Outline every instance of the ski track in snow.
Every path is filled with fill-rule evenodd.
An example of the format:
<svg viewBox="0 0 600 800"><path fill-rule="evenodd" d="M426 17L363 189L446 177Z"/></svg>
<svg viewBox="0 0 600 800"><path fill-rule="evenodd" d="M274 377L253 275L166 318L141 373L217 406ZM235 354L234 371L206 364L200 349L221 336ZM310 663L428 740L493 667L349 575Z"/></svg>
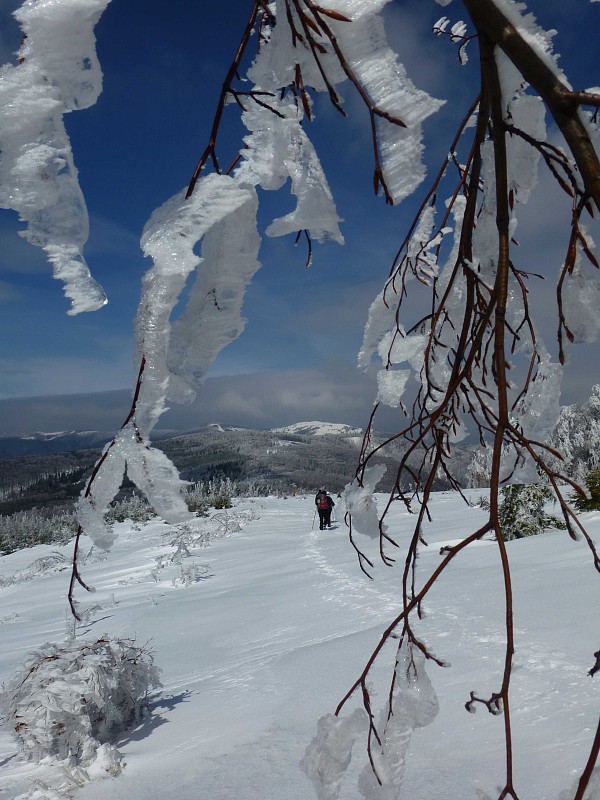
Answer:
<svg viewBox="0 0 600 800"><path fill-rule="evenodd" d="M322 579L314 587L320 592L323 602L336 604L342 608L360 612L357 618L351 618L350 624L342 630L329 632L325 635L306 637L299 626L284 625L254 637L252 644L247 645L243 657L218 669L212 668L179 676L178 681L164 682L164 689L173 693L193 683L202 683L209 679L215 683L215 690L248 686L258 672L271 662L300 648L311 647L359 632L364 628L364 621L385 622L398 611L398 596L390 592L371 588L368 581L357 568L356 561L351 561L349 565L354 571L354 575L348 574L330 561L331 553L327 553L326 542L322 533L313 531L307 537L298 536L298 541L306 552L298 558L309 558ZM339 525L336 529L327 531L327 536L338 536L345 533L345 527ZM221 637L221 642L226 642L228 637Z"/></svg>
<svg viewBox="0 0 600 800"><path fill-rule="evenodd" d="M384 589L377 589L369 585L369 580L359 569L356 559L349 564L354 571L352 575L341 570L332 560L325 547L324 536L339 535L341 529L345 534L345 527L338 522L338 528L324 533L313 531L307 541L307 555L323 575L323 600L361 611L363 615L370 615L378 619L387 619L398 611L399 605L398 595Z"/></svg>

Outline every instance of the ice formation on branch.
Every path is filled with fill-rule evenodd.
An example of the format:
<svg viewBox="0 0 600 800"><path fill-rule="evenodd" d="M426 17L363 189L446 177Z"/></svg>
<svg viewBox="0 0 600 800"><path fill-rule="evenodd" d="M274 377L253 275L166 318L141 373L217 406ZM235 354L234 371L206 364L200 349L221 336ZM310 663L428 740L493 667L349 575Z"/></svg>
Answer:
<svg viewBox="0 0 600 800"><path fill-rule="evenodd" d="M508 20L512 23L520 36L535 52L542 60L566 86L570 86L562 70L558 67L557 56L553 51L552 40L557 31L552 30L548 31L539 26L533 13L527 11L526 4L520 0L494 0L495 3Z"/></svg>
<svg viewBox="0 0 600 800"><path fill-rule="evenodd" d="M252 89L244 92L243 122L249 131L237 165L229 175L212 174L199 178L192 192L180 192L155 211L144 230L141 248L155 262L145 277L136 324L138 355L142 366L133 415L103 456L107 467L121 475L126 467L129 477L145 492L156 511L172 522L185 516L176 469L149 444L149 436L169 401L189 402L215 356L244 330L241 308L245 289L258 268L257 189L278 190L290 181L297 207L290 213L272 221L265 230L270 237L305 231L312 240L343 242L336 208L319 159L302 124L308 108L289 88L300 81L318 91L329 91L352 74L383 114L377 118L383 177L395 200L410 192L422 178L420 122L441 105L413 87L389 48L378 13L386 2L382 0L335 0L333 11L350 18L351 22L327 18L335 37L319 34L321 67L317 65L313 51L296 37L293 29L303 23L279 1L270 7L277 22L263 31L264 39L248 74ZM115 477L104 478L100 470L78 505L83 527L94 535L96 543L110 545L110 535L101 518L117 484ZM333 45L334 38L345 56L345 70ZM178 306L184 287L187 291L187 306L181 311ZM387 118L401 116L406 127L400 128ZM398 141L392 138L392 131L401 133Z"/></svg>
<svg viewBox="0 0 600 800"><path fill-rule="evenodd" d="M381 150L382 167L386 183L394 202L399 202L411 194L426 176L422 160L422 122L445 103L419 90L408 77L405 69L387 43L383 21L379 13L388 0L336 0L327 3L328 7L345 15L352 20L352 24L339 24L336 29L336 36L350 66L374 102L391 117L402 119L406 127L399 128L387 119L378 116L377 127Z"/></svg>
<svg viewBox="0 0 600 800"><path fill-rule="evenodd" d="M145 254L153 259L154 265L145 276L137 320L137 350L144 366L140 376L134 414L104 451L101 466L79 500L78 515L81 526L99 547L110 547L114 535L104 520L104 515L121 484L125 469L129 477L144 494L156 512L170 523L182 522L190 516L181 492L184 486L175 467L164 453L150 445L149 437L169 398L183 402L193 397L193 385L202 378L217 353L241 332L243 323L240 312L244 289L259 265L256 259L259 241L256 229L256 195L252 188L239 185L232 177L214 174L200 182L195 193L187 201L182 190L154 212L143 232L142 245ZM196 269L196 280L189 294L188 307L171 328L171 316L189 276ZM193 252L201 241L202 258Z"/></svg>
<svg viewBox="0 0 600 800"><path fill-rule="evenodd" d="M577 242L575 261L572 270L567 274L563 287L563 307L573 342L596 342L600 337L600 318L597 311L600 306L600 275L598 269L586 269L582 255L582 240ZM589 252L598 260L597 250L594 241L584 225L580 225L583 240Z"/></svg>
<svg viewBox="0 0 600 800"><path fill-rule="evenodd" d="M376 504L373 494L377 485L385 473L387 468L383 463L366 468L361 483L356 478L344 488L342 495L344 506L351 518L353 529L372 538L377 538L380 534L378 515Z"/></svg>
<svg viewBox="0 0 600 800"><path fill-rule="evenodd" d="M359 776L359 789L365 800L399 800L402 796L402 782L405 770L406 758L413 731L417 728L424 727L432 723L439 711L438 699L425 669L425 657L419 648L404 640L399 647L396 658L394 686L390 701L382 708L378 727L380 742L375 743L371 752L374 770L369 763Z"/></svg>
<svg viewBox="0 0 600 800"><path fill-rule="evenodd" d="M302 112L292 101L279 101L272 99L269 106L278 113L269 113L259 106L250 107L241 117L250 134L244 139L247 147L243 152L243 161L235 172L236 180L243 184L258 185L267 190L278 190L290 179L293 194L298 198L295 210L284 217L276 219L266 228L266 234L274 237L307 230L316 241L322 242L331 239L343 245L343 238L338 225L339 219L329 186L314 148L301 124L303 116Z"/></svg>
<svg viewBox="0 0 600 800"><path fill-rule="evenodd" d="M88 213L78 181L70 143L63 122L63 115L70 111L84 109L95 103L101 91L102 76L96 56L93 29L110 0L27 0L15 13L24 35L18 66L4 65L0 70L0 207L15 210L28 227L22 234L31 244L42 247L53 266L54 277L63 282L65 295L71 299L69 314L95 310L107 303L101 287L93 280L83 255L83 249L88 237Z"/></svg>
<svg viewBox="0 0 600 800"><path fill-rule="evenodd" d="M394 683L390 697L380 712L376 734L371 730L370 762L363 768L358 779L358 788L365 800L400 800L407 753L413 730L431 724L440 710L437 696L425 669L425 657L418 647L404 639L399 645L396 657ZM343 778L350 764L354 741L368 728L368 719L363 709L357 709L348 717L326 715L317 722L317 734L309 746L300 766L313 783L319 800L336 800L339 796Z"/></svg>
<svg viewBox="0 0 600 800"><path fill-rule="evenodd" d="M144 278L142 295L136 322L138 357L146 359L141 395L137 405L136 421L142 436L147 437L163 411L166 396L181 403L193 398L193 386L203 378L207 368L222 347L234 340L243 327L240 312L243 290L258 267L257 257L259 242L255 221L257 204L255 192L250 186L240 186L231 176L212 174L201 180L192 196L187 200L183 190L154 212L144 230L141 242L144 253L153 259L154 264ZM195 279L186 310L179 316L171 331L171 317L188 278L195 270ZM197 256L194 249L202 243L202 257Z"/></svg>
<svg viewBox="0 0 600 800"><path fill-rule="evenodd" d="M327 78L328 86L307 43L297 42L290 57L293 34L283 1L278 0L274 5L276 20L268 44L264 46L248 74L257 91L277 93L294 83L297 65L302 75L303 84L319 91L337 91L339 85L347 80L349 73L363 87L371 102L380 112L375 115L383 176L391 197L396 203L413 192L426 175L422 161L422 122L444 104L416 88L388 44L380 12L389 0L333 0L327 3L328 10L343 16L351 22L327 18L327 23L345 60L346 68L342 68L328 36L315 34L315 40L324 52L319 56ZM290 7L291 21L298 30L304 29L294 9ZM400 119L405 127L400 127L389 118ZM337 95L338 103L342 102L341 96Z"/></svg>
<svg viewBox="0 0 600 800"><path fill-rule="evenodd" d="M498 256L498 238L496 196L496 157L492 140L481 143L481 196L472 235L471 261L459 256L466 199L459 195L448 200L453 226L436 227L434 203L425 205L397 261L397 268L371 306L358 359L359 368L365 369L376 352L383 364L378 377L377 402L392 406L399 406L411 373L421 390L424 412L431 415L445 398L464 320L469 312L467 305L469 270L473 271L485 292L491 292L496 279ZM546 142L545 108L540 98L529 94L520 74L502 53L497 50L496 58L504 105L504 116L513 134L506 137L507 181L511 199L508 234L512 238L517 230L517 209L528 201L537 181L540 152L531 145L531 141ZM561 374L560 364L552 364L537 327L527 313L521 279L516 270L511 271L507 317L509 330L518 331L513 349L515 359L535 360L537 380L531 382L526 393L513 408L512 421L524 434L536 440L544 440L552 429L558 416ZM415 279L434 288L434 310L421 325L407 333L401 311L408 283ZM478 385L486 386L486 374L493 374L494 349L485 349L485 358L477 358L470 368L470 374ZM526 17L522 24L536 41L536 47L551 64L549 37L541 34L532 20ZM530 460L515 479L533 475ZM447 437L455 438L457 430L455 418ZM564 307L574 304L567 292ZM572 286L580 277L568 276Z"/></svg>
<svg viewBox="0 0 600 800"><path fill-rule="evenodd" d="M351 761L353 743L367 729L367 718L363 709L355 709L349 717L338 717L329 713L317 722L317 734L308 747L299 766L311 781L315 789L318 800L336 800L339 796L343 777Z"/></svg>

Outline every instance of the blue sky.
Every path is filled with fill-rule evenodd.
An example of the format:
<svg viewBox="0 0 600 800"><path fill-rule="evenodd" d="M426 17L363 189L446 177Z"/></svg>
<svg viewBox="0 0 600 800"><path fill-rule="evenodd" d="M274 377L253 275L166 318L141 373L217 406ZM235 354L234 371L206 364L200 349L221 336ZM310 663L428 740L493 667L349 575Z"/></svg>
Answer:
<svg viewBox="0 0 600 800"><path fill-rule="evenodd" d="M149 265L139 250L139 235L152 210L187 183L207 140L222 79L236 49L250 4L247 0L212 3L183 2L176 6L155 0L112 0L96 29L98 53L104 74L104 91L95 107L65 117L90 214L91 230L86 255L93 274L108 293L109 305L97 312L69 318L59 282L54 281L42 253L17 236L17 215L0 210L0 399L129 390L134 380L133 327L142 276ZM357 424L366 422L375 393L373 375L363 376L353 368L368 308L384 281L419 197L391 209L372 193L370 139L367 116L349 90L345 94L350 117L345 120L323 102L317 104L317 119L309 131L331 183L347 245L315 245L313 266L305 268L305 248L287 239L265 240L260 256L263 265L248 293L245 306L246 332L218 357L185 425L219 421L265 427L314 417ZM460 20L458 0L444 9L431 0L392 0L387 11L390 41L397 45L410 75L419 87L450 102L424 124L430 174L438 166L453 135L453 121L461 118L473 97L477 68L475 59L465 68L458 67L454 47L430 34L432 23L443 13ZM600 84L596 45L580 46L599 24L600 4L583 0L531 2L543 27L558 27L556 50L562 54L561 64L577 88ZM525 215L533 243L525 254L539 262L556 261L555 224L563 211L543 196ZM573 361L563 401L585 400L595 379L589 368L597 349L588 345ZM11 62L19 41L19 29L9 14L19 3L1 0L0 57ZM228 107L220 148L222 163L229 163L239 148L241 129L236 108ZM292 206L286 190L263 198L262 223ZM89 403L90 416L65 427L99 427L97 403ZM540 296L549 307L555 287L550 277ZM44 429L47 422L38 407L35 428ZM0 432L12 429L5 414Z"/></svg>

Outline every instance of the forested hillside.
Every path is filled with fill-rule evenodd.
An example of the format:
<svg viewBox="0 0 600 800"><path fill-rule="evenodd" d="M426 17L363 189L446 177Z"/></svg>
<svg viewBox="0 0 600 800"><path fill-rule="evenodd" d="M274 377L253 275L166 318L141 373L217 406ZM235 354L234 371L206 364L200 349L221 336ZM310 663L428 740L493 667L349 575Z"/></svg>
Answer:
<svg viewBox="0 0 600 800"><path fill-rule="evenodd" d="M298 490L312 491L323 483L332 492L339 492L354 476L361 439L354 430L325 433L299 435L286 429L275 430L223 429L217 425L199 431L166 438L156 443L175 464L185 481L204 482L217 478L228 478L237 484L249 484L280 493L291 492L295 484ZM38 453L0 458L0 514L6 515L21 510L49 508L62 509L70 507L79 494L100 453L99 449L70 449L63 452L46 453L44 439L27 439L27 449L35 449L35 440L40 443ZM373 459L373 463L387 463L388 469L381 483L382 492L388 490L395 479L399 448L392 443ZM456 451L457 473L465 476L473 448L464 446ZM120 496L131 492L132 487L126 483ZM65 444L72 447L74 434L65 438ZM449 488L440 479L435 486L440 489Z"/></svg>
<svg viewBox="0 0 600 800"><path fill-rule="evenodd" d="M351 480L355 472L361 441L360 432L347 426L322 423L298 423L286 428L267 430L232 428L223 429L216 424L195 432L173 435L165 431L156 444L175 463L183 478L191 482L207 482L212 479L228 478L236 484L262 487L273 492L286 493L294 489L311 491L324 483L331 492L338 492ZM102 443L110 437L100 432L70 432L61 434L37 434L24 438L8 437L0 438L0 515L35 508L52 510L70 508L80 492L101 451L98 447L89 447L89 443ZM581 482L588 470L597 466L597 432L600 414L600 387L594 387L591 398L584 404L563 407L558 423L549 443L565 455L563 470ZM453 470L463 486L486 485L488 452L475 444L455 444L453 450ZM373 463L386 463L388 468L380 486L380 491L388 491L395 480L398 459L407 447L406 443L391 442L373 459ZM450 487L440 476L434 484L437 491ZM132 487L126 483L119 497L131 493Z"/></svg>
<svg viewBox="0 0 600 800"><path fill-rule="evenodd" d="M300 489L313 490L318 484L325 483L331 491L339 491L353 476L358 454L356 440L342 435L301 436L280 432L234 429L224 430L216 426L201 431L170 437L157 444L174 462L185 480L196 482L226 477L237 483L250 483L280 492L289 492L294 484ZM44 453L44 440L37 440L41 444L37 454L0 458L0 515L33 508L64 508L70 506L79 494L100 453L100 449L67 450L61 453ZM34 441L30 438L27 449L35 447ZM126 483L121 494L132 490ZM66 441L71 444L73 440L70 436Z"/></svg>

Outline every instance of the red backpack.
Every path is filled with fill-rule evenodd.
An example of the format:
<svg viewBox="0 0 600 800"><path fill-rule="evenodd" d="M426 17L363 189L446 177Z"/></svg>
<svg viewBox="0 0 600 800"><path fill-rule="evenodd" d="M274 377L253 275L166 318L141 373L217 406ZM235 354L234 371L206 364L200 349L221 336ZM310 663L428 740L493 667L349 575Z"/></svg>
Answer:
<svg viewBox="0 0 600 800"><path fill-rule="evenodd" d="M321 493L318 497L318 508L325 509L327 509L329 506L327 495L325 493Z"/></svg>

